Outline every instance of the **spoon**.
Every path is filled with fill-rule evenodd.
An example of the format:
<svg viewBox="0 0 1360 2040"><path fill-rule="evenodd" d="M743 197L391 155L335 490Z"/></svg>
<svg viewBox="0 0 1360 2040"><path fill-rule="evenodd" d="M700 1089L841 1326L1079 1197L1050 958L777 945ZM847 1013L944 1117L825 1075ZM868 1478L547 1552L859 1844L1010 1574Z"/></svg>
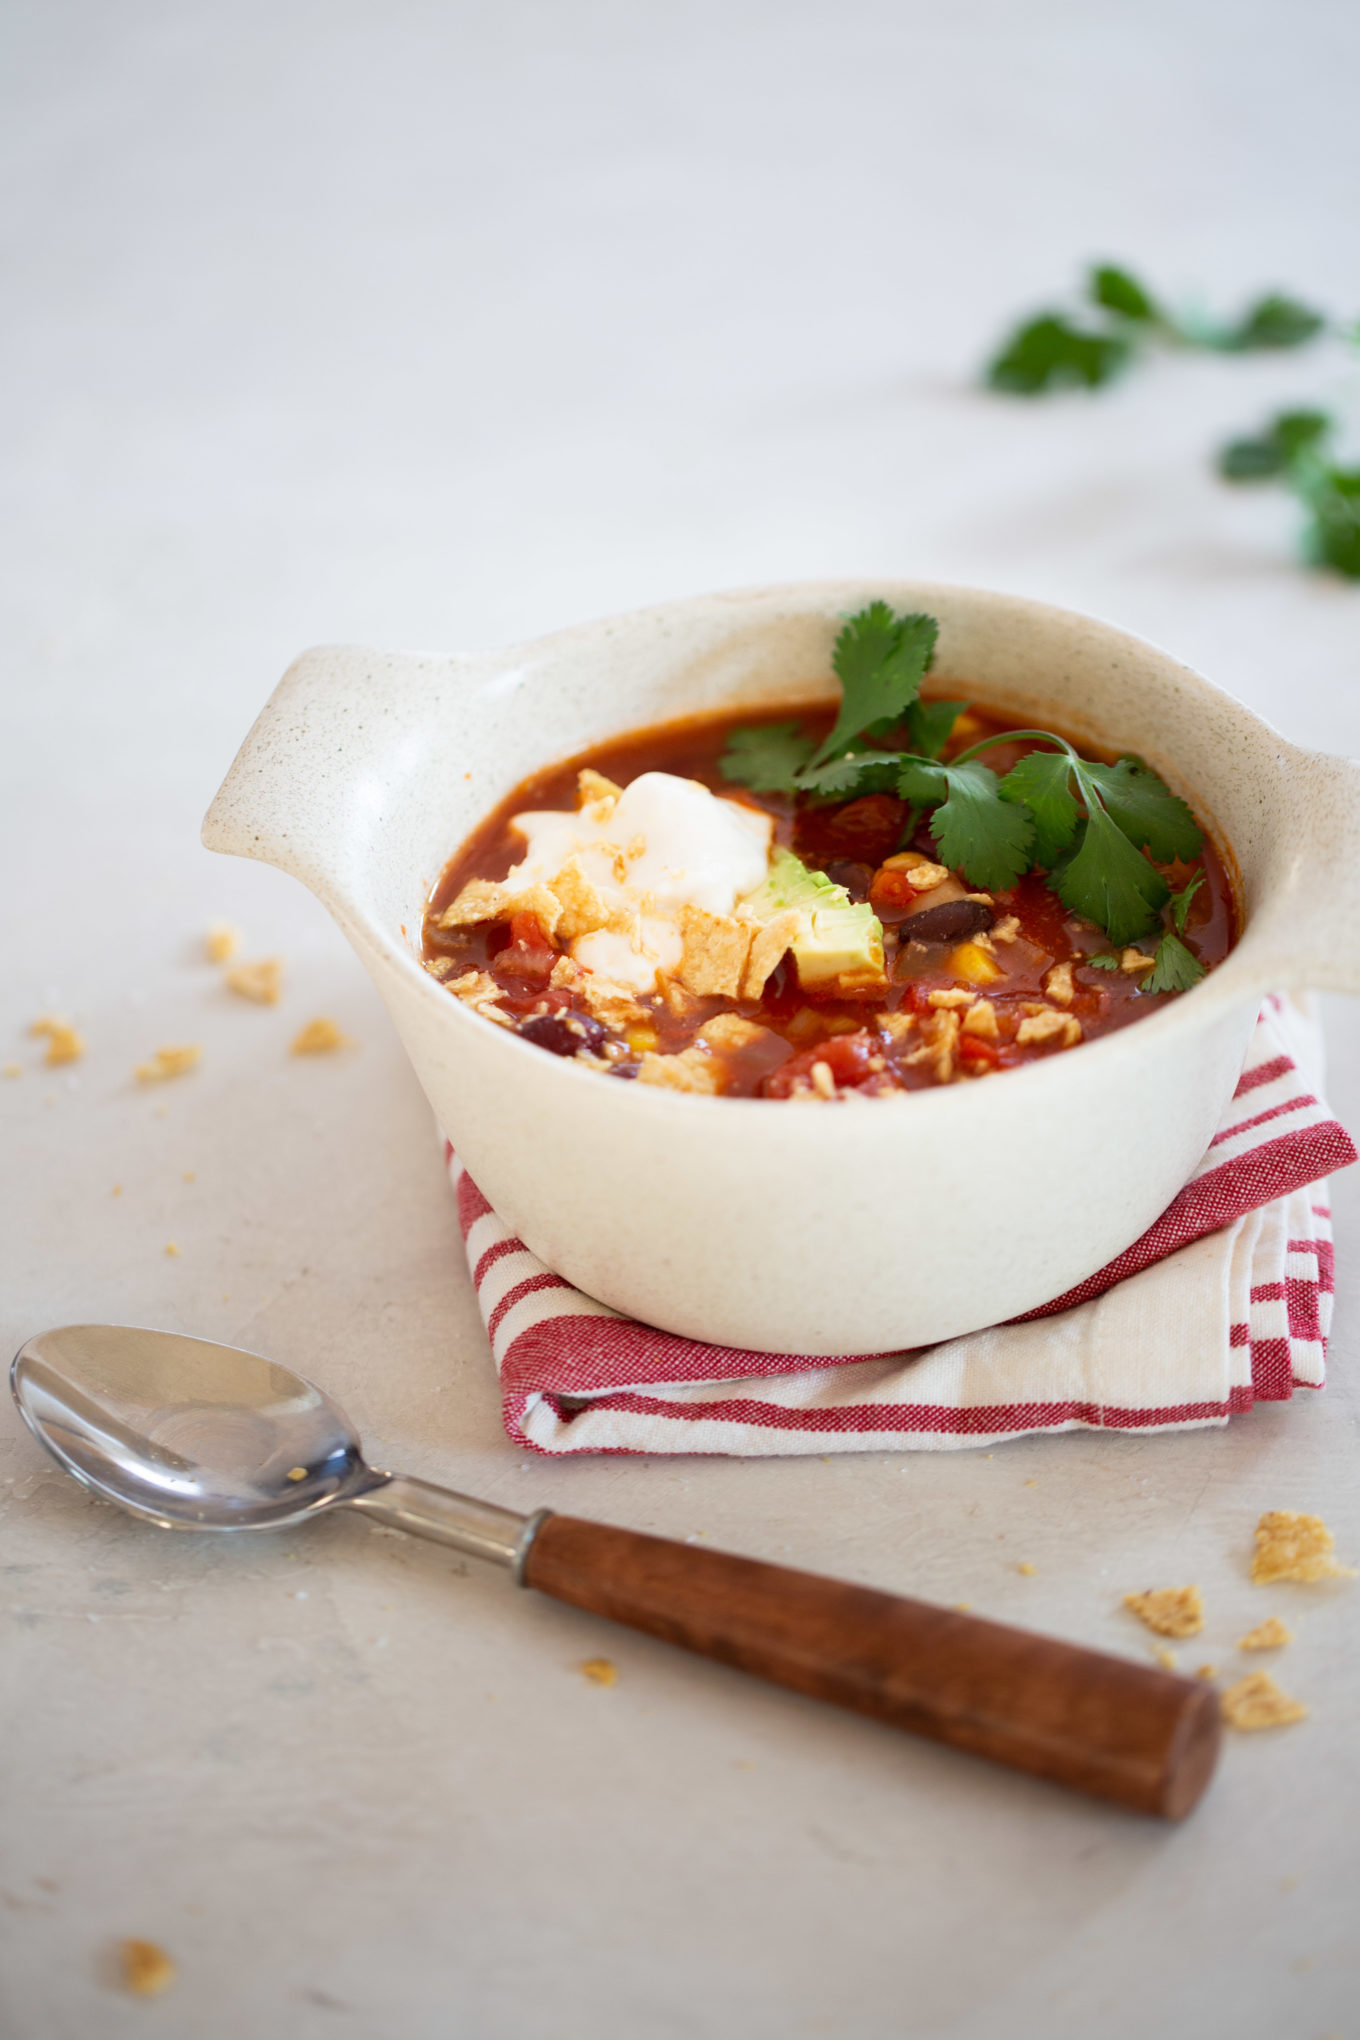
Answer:
<svg viewBox="0 0 1360 2040"><path fill-rule="evenodd" d="M337 1507L500 1565L518 1582L781 1685L1136 1810L1179 1820L1197 1803L1214 1769L1220 1733L1217 1695L1204 1683L936 1606L737 1556L540 1510L527 1516L409 1477L371 1469L344 1411L310 1381L259 1355L182 1335L110 1324L48 1330L24 1344L10 1371L14 1398L31 1431L61 1465L90 1489L158 1527L225 1532L288 1528Z"/></svg>

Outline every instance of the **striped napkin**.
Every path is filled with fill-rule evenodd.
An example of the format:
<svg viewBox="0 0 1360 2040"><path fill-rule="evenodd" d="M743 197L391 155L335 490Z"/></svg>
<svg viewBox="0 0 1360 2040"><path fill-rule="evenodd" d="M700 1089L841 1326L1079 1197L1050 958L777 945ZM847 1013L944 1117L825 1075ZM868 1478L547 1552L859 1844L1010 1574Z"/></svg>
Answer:
<svg viewBox="0 0 1360 2040"><path fill-rule="evenodd" d="M912 1352L828 1359L738 1351L659 1332L585 1295L549 1270L504 1226L451 1152L448 1157L468 1259L499 1375L505 1427L513 1442L549 1454L604 1452L761 1456L961 1447L1068 1429L1176 1430L1221 1424L1260 1400L1288 1400L1296 1387L1322 1387L1334 1288L1327 1173L1358 1159L1355 1146L1320 1098L1322 1038L1306 1002L1272 995L1262 1011L1236 1093L1198 1170L1160 1219L1115 1262L1025 1318Z"/></svg>

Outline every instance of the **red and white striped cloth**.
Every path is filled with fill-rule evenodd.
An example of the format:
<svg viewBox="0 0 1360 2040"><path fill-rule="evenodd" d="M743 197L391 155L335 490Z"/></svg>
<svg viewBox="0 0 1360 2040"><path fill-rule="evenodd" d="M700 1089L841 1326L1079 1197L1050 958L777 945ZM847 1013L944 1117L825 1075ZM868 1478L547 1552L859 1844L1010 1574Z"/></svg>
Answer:
<svg viewBox="0 0 1360 2040"><path fill-rule="evenodd" d="M1358 1158L1354 1144L1320 1099L1321 1039L1306 1005L1272 996L1263 1009L1237 1091L1197 1172L1159 1220L1115 1262L1027 1317L911 1353L832 1359L741 1352L659 1332L583 1294L548 1269L504 1226L449 1149L448 1159L469 1263L500 1378L505 1428L513 1442L549 1454L596 1452L774 1455L959 1447L1066 1429L1170 1430L1223 1424L1258 1400L1287 1400L1296 1387L1322 1387L1334 1285L1327 1173Z"/></svg>

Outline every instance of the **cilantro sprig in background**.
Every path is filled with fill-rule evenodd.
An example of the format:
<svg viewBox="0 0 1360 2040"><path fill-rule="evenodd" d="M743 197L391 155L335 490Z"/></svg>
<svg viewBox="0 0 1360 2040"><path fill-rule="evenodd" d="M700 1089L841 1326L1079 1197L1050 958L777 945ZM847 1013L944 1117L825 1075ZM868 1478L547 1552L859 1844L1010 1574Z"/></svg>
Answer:
<svg viewBox="0 0 1360 2040"><path fill-rule="evenodd" d="M947 761L941 755L964 702L921 702L920 688L933 659L938 625L923 613L895 616L886 603L874 602L848 620L837 637L832 663L843 689L832 730L819 744L791 721L736 730L720 763L725 778L758 791L841 799L892 790L916 809L930 810L930 829L943 861L980 888L1002 891L1037 863L1065 906L1093 922L1121 947L1152 933L1171 908L1179 933L1164 933L1152 979L1174 976L1192 983L1203 969L1180 940L1195 881L1174 899L1157 863L1189 862L1199 855L1203 839L1189 807L1144 763L1128 756L1109 766L1084 759L1063 738L1033 729L986 738ZM1029 752L1002 778L981 761L987 749L1018 737L1050 748ZM892 748L886 740L900 729L913 749ZM1184 989L1184 983L1150 983L1148 989Z"/></svg>
<svg viewBox="0 0 1360 2040"><path fill-rule="evenodd" d="M1031 397L1066 387L1098 388L1112 380L1142 354L1158 346L1231 354L1297 349L1317 337L1329 327L1325 314L1278 291L1267 292L1232 319L1218 322L1189 312L1174 313L1125 268L1100 263L1087 271L1081 311L1047 310L1015 327L986 367L986 380L993 389Z"/></svg>
<svg viewBox="0 0 1360 2040"><path fill-rule="evenodd" d="M1088 270L1079 308L1048 310L1020 323L1007 337L985 368L984 379L993 390L1033 398L1071 387L1094 390L1108 385L1134 362L1160 349L1196 350L1225 356L1296 350L1327 336L1360 343L1360 328L1340 326L1316 308L1280 291L1265 292L1232 320L1214 320L1197 313L1171 310L1127 268L1101 263ZM1301 409L1280 413L1257 433L1233 440L1219 450L1216 463L1220 478L1234 483L1275 482L1291 492L1303 507L1302 551L1306 563L1360 580L1360 465L1344 465L1336 456L1337 420L1327 412Z"/></svg>

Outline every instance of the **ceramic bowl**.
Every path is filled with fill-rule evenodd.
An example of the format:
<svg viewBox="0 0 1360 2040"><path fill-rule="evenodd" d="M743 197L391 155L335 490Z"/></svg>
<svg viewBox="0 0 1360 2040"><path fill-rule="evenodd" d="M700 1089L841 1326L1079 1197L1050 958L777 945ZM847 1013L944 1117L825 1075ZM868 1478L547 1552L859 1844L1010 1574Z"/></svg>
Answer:
<svg viewBox="0 0 1360 2040"><path fill-rule="evenodd" d="M1156 648L1102 622L1014 597L955 587L879 580L823 582L695 598L595 623L481 657L424 657L341 647L307 651L286 674L245 741L203 825L207 847L272 862L301 880L334 915L376 983L441 1125L498 1213L548 1265L594 1297L665 1330L756 1352L871 1353L932 1342L1010 1318L1062 1294L1136 1240L1193 1172L1233 1090L1263 992L1307 985L1360 991L1360 766L1296 748L1240 703ZM629 730L698 711L826 698L839 619L875 596L941 620L934 686L1014 716L1145 756L1208 824L1234 878L1245 929L1231 957L1197 987L1139 1024L999 1078L855 1106L805 1111L610 1082L477 1017L419 966L422 909L443 865L486 812L530 771Z"/></svg>

